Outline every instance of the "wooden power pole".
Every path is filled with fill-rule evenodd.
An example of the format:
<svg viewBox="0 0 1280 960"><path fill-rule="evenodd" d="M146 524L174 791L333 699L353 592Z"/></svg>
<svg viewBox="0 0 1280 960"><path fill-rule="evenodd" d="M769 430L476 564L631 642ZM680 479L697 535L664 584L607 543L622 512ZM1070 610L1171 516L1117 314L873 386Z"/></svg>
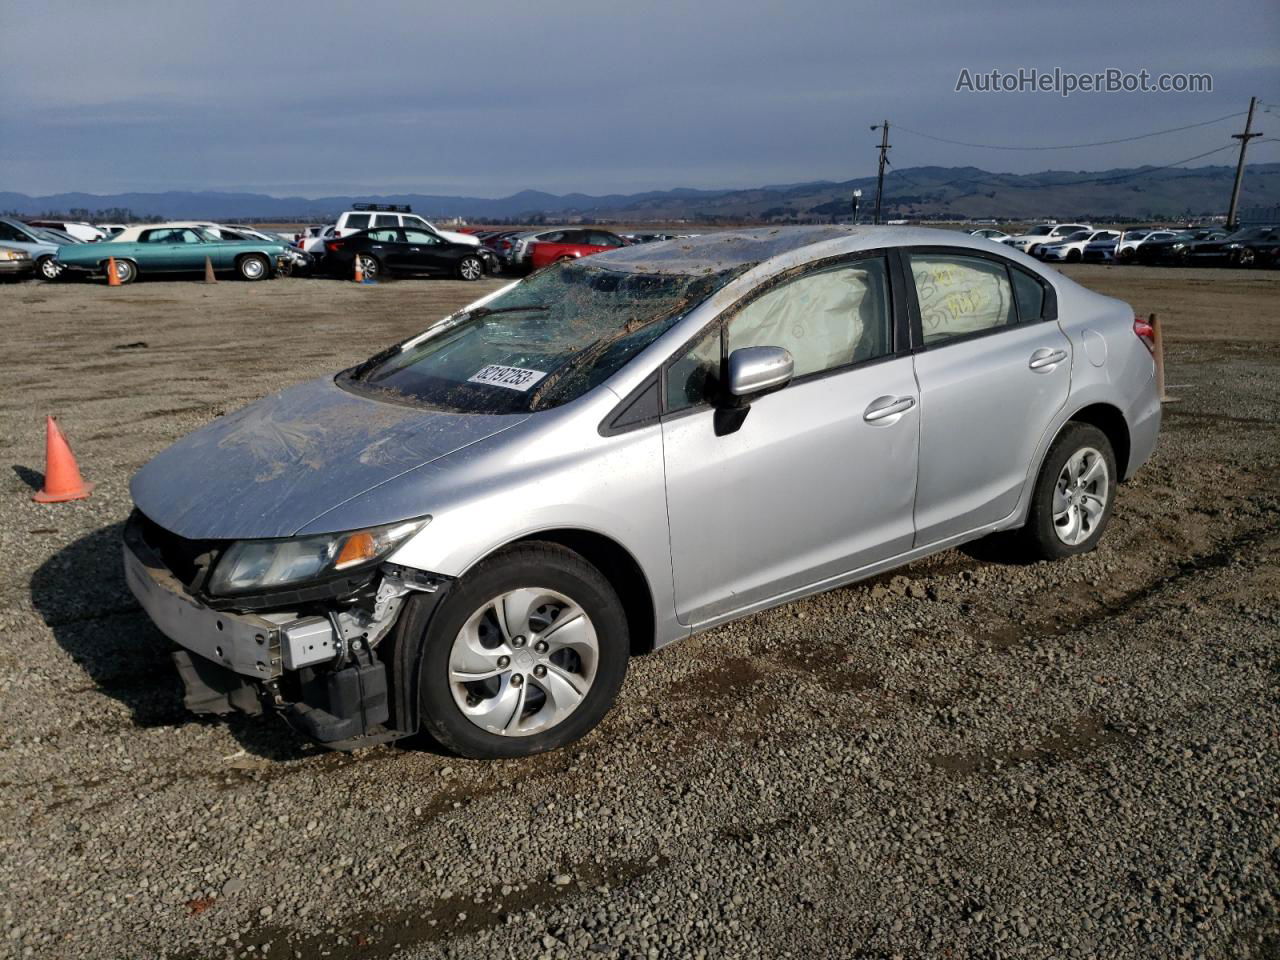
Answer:
<svg viewBox="0 0 1280 960"><path fill-rule="evenodd" d="M1251 96L1244 133L1234 134L1231 138L1240 140L1240 148L1227 219L1227 228L1233 230L1237 227L1237 211L1245 164L1245 158L1247 145L1250 140L1262 136L1262 132L1252 132L1252 124L1257 98Z"/></svg>
<svg viewBox="0 0 1280 960"><path fill-rule="evenodd" d="M879 162L877 188L873 224L881 224L881 219L884 173L887 160L887 151L891 148L888 142L889 128L889 123L886 119L881 125L872 125L871 130L882 129L882 138L879 148Z"/></svg>

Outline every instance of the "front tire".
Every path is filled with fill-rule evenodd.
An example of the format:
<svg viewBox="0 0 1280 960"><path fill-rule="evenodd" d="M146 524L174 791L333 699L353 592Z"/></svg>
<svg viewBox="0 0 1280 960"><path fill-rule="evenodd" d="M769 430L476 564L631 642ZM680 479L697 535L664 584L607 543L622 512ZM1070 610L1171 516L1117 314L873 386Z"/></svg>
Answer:
<svg viewBox="0 0 1280 960"><path fill-rule="evenodd" d="M36 265L36 271L38 276L45 282L52 282L56 281L61 277L62 269L57 263L55 259L52 255L45 255L38 259Z"/></svg>
<svg viewBox="0 0 1280 960"><path fill-rule="evenodd" d="M465 281L479 281L485 274L485 268L483 262L479 257L471 256L466 256L459 262L458 271L460 278Z"/></svg>
<svg viewBox="0 0 1280 960"><path fill-rule="evenodd" d="M247 281L258 281L267 278L270 274L270 266L266 258L256 254L252 254L241 258L237 264L237 270L240 277Z"/></svg>
<svg viewBox="0 0 1280 960"><path fill-rule="evenodd" d="M1066 425L1049 450L1036 482L1026 523L1021 532L1021 540L1027 554L1036 559L1061 559L1090 551L1095 548L1111 516L1119 475L1111 443L1103 432L1090 424L1073 422Z"/></svg>
<svg viewBox="0 0 1280 960"><path fill-rule="evenodd" d="M419 687L419 717L422 728L443 746L467 758L521 757L557 748L581 738L600 722L612 705L625 676L630 646L626 619L617 594L603 575L576 553L553 543L529 542L510 547L487 559L456 583L426 627Z"/></svg>
<svg viewBox="0 0 1280 960"><path fill-rule="evenodd" d="M129 284L135 281L138 276L138 269L134 263L130 261L121 259L115 261L116 274L117 278L121 284ZM102 262L103 275L106 275L110 265L110 261Z"/></svg>

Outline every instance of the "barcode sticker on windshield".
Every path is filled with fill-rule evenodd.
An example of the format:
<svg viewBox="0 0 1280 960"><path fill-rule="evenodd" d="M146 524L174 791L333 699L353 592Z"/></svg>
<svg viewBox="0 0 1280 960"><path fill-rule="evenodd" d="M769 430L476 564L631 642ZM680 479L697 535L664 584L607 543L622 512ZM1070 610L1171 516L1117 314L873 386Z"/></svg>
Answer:
<svg viewBox="0 0 1280 960"><path fill-rule="evenodd" d="M492 364L486 366L469 378L468 382L502 387L522 392L528 390L546 376L546 372L515 367Z"/></svg>

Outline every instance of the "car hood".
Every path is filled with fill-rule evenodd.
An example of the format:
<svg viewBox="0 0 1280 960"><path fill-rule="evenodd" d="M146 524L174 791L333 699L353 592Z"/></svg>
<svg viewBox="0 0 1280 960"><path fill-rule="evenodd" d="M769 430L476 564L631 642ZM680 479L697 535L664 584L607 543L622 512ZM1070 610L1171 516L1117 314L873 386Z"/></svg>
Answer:
<svg viewBox="0 0 1280 960"><path fill-rule="evenodd" d="M158 525L189 539L248 539L292 536L319 516L381 484L520 423L527 415L453 414L366 398L342 389L330 377L292 387L218 419L178 441L144 466L130 484L136 506ZM430 503L424 499L415 515L430 513ZM408 518L388 517L387 522Z"/></svg>

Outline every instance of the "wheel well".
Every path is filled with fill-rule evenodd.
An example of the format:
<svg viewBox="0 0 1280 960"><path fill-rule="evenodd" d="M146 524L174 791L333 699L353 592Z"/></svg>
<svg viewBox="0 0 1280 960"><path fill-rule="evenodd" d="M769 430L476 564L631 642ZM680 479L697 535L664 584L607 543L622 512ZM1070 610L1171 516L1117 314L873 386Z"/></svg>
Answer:
<svg viewBox="0 0 1280 960"><path fill-rule="evenodd" d="M611 538L593 532L571 529L536 532L515 542L545 541L559 544L578 553L602 573L618 593L626 616L631 640L631 655L641 655L652 651L654 646L655 615L652 594L643 570L627 550Z"/></svg>
<svg viewBox="0 0 1280 960"><path fill-rule="evenodd" d="M1087 423L1100 429L1107 437L1113 448L1118 469L1122 477L1127 473L1130 451L1130 436L1128 426L1123 415L1118 408L1105 403L1096 403L1081 409L1071 417L1071 421Z"/></svg>

